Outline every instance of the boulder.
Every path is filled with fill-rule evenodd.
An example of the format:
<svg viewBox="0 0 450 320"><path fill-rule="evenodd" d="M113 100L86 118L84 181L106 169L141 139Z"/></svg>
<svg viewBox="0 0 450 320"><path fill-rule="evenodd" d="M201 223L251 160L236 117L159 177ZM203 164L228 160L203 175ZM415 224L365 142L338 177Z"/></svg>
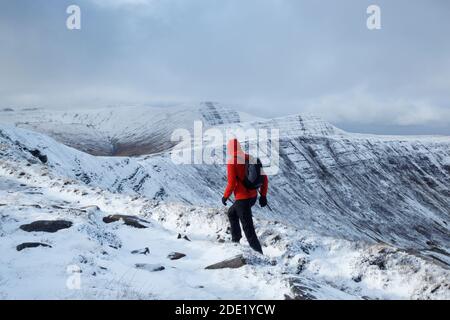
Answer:
<svg viewBox="0 0 450 320"><path fill-rule="evenodd" d="M219 269L223 269L227 268L236 269L241 267L247 264L247 262L243 255L239 255L234 257L215 264L206 267L205 269L210 270Z"/></svg>
<svg viewBox="0 0 450 320"><path fill-rule="evenodd" d="M46 247L53 248L50 245L42 243L32 242L26 242L28 243L23 243L19 245L16 247L17 251L22 251L23 249L30 248L42 247Z"/></svg>
<svg viewBox="0 0 450 320"><path fill-rule="evenodd" d="M141 254L146 255L150 253L150 251L148 247L145 247L147 248L134 250L130 253L135 254Z"/></svg>
<svg viewBox="0 0 450 320"><path fill-rule="evenodd" d="M42 163L46 164L48 160L48 157L46 155L42 154L40 150L36 149L28 151L35 157L39 159Z"/></svg>
<svg viewBox="0 0 450 320"><path fill-rule="evenodd" d="M36 221L29 224L21 225L20 227L23 231L30 232L45 232L54 233L62 229L66 229L71 227L73 223L71 221L61 220L52 220L54 221L46 220L38 220L40 221Z"/></svg>
<svg viewBox="0 0 450 320"><path fill-rule="evenodd" d="M191 241L187 236L187 235L182 236L181 234L178 234L177 239L183 239L187 241Z"/></svg>
<svg viewBox="0 0 450 320"><path fill-rule="evenodd" d="M181 253L177 252L173 252L169 254L168 257L171 260L178 260L186 256L186 254Z"/></svg>
<svg viewBox="0 0 450 320"><path fill-rule="evenodd" d="M138 269L145 270L151 272L156 272L160 271L165 270L165 267L161 265L155 264L137 263L139 264L135 264L135 267Z"/></svg>
<svg viewBox="0 0 450 320"><path fill-rule="evenodd" d="M143 223L149 223L149 222L139 218L135 216L123 215L110 215L103 218L103 222L107 223L107 224L115 222L122 220L124 224L132 227L141 229L146 228L148 227L142 224Z"/></svg>
<svg viewBox="0 0 450 320"><path fill-rule="evenodd" d="M309 283L310 284L303 283L298 279L293 278L295 279L289 279L288 281L290 288L292 296L285 296L285 299L290 300L317 300L317 298L314 294L319 288L317 285Z"/></svg>

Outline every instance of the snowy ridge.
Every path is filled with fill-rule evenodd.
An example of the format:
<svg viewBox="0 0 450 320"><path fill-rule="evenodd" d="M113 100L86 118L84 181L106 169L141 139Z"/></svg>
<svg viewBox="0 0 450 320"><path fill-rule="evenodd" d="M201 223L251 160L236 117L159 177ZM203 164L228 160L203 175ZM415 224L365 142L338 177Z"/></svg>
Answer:
<svg viewBox="0 0 450 320"><path fill-rule="evenodd" d="M271 178L269 195L272 211L263 210L258 213L269 219L275 219L328 236L352 240L361 240L373 243L383 242L405 249L418 250L448 265L450 261L449 244L450 168L448 162L450 155L449 141L443 140L422 140L404 141L367 139L342 137L302 137L282 139L280 154L280 174ZM49 157L49 165L61 174L109 191L134 195L142 195L154 200L177 201L193 205L216 205L224 187L225 181L225 167L215 165L175 165L168 154L163 154L140 158L103 158L93 157L58 144L52 139L28 131L4 128L2 132L45 151Z"/></svg>
<svg viewBox="0 0 450 320"><path fill-rule="evenodd" d="M251 129L265 129L269 131L272 129L278 129L280 132L280 136L284 138L304 136L345 136L346 132L337 128L329 123L318 117L314 116L292 115L294 116L289 116L272 119L252 121L241 123L237 123L219 127L224 129L231 128L240 128L244 130Z"/></svg>
<svg viewBox="0 0 450 320"><path fill-rule="evenodd" d="M196 298L231 298L282 299L286 296L310 299L442 299L449 298L450 230L450 139L445 137L384 137L348 134L317 118L296 116L250 123L234 123L240 115L220 111L215 103L212 109L206 105L201 116L205 123L224 129L237 126L270 127L275 125L281 127L280 174L270 178L269 202L272 210L255 209L258 231L267 257L256 256L246 245L242 248L230 245L224 209L218 205L225 182L225 167L215 165L175 165L167 152L140 157L96 157L66 146L43 134L7 125L0 125L0 236L4 239L1 250L8 253L0 268L0 297L47 297L47 282L56 294L49 298ZM69 219L75 226L52 235L22 232L18 227L35 219ZM205 273L204 266L243 252L249 264L241 269ZM82 291L68 291L64 284L65 268L71 264L80 265L88 279ZM149 228L137 231L119 223L105 225L101 218L112 214L137 215L149 222ZM34 275L27 270L31 259L42 272L32 291L23 290ZM135 269L136 262L165 267L165 275ZM53 246L16 251L15 246L28 241L37 241ZM171 263L166 257L171 250L187 253L187 259ZM100 121L106 130L110 115L97 110L99 117L87 117ZM42 254L62 258L50 266L41 258ZM150 247L151 255L136 255L129 252ZM86 133L78 126L70 124L73 135ZM184 118L192 120L200 115L188 110ZM34 149L47 156L44 164L37 156ZM189 236L191 242L177 239L177 233ZM141 132L156 132L142 124ZM161 111L161 120L172 116ZM158 292L157 286L163 286L165 293ZM59 127L62 136L68 128ZM226 113L227 118L215 114Z"/></svg>
<svg viewBox="0 0 450 320"><path fill-rule="evenodd" d="M18 145L8 146L6 153L3 139L0 172L1 216L0 232L2 251L0 269L0 296L7 299L18 298L171 299L228 299L282 299L286 297L304 299L444 299L449 297L449 271L417 254L413 254L385 245L374 245L325 237L278 222L258 218L256 224L267 256L263 258L251 252L246 245L242 248L230 245L224 209L200 206L189 206L178 203L163 203L146 198L115 194L69 179L37 160ZM21 224L40 219L58 219L71 220L75 226L54 234L26 233L18 229ZM111 214L134 214L148 221L148 229L136 229L117 223L110 225L102 223L102 217ZM249 263L241 269L204 270L205 266L242 252ZM82 283L80 290L70 290L65 287L67 266L80 266ZM39 248L16 251L15 246L24 241L38 241L48 244L52 248ZM166 267L161 272L152 272L135 268L137 262ZM183 260L170 262L166 255L172 251L181 251L188 255ZM131 251L149 247L149 255L132 254ZM187 235L191 241L176 238L177 233Z"/></svg>
<svg viewBox="0 0 450 320"><path fill-rule="evenodd" d="M43 133L52 137L64 144L94 155L111 156L131 156L156 153L170 149L175 145L169 140L174 129L182 128L192 131L195 121L202 121L205 128L213 126L240 122L241 114L221 104L210 102L205 102L194 106L189 105L166 108L146 107L115 107L99 109L89 109L77 111L46 110L37 108L8 111L0 111L0 123L11 125Z"/></svg>

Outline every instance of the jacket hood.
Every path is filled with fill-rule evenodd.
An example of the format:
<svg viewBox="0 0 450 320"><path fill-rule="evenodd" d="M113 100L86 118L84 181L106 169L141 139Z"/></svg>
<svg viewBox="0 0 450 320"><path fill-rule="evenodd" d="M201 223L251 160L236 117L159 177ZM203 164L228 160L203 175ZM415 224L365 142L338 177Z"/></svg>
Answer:
<svg viewBox="0 0 450 320"><path fill-rule="evenodd" d="M227 151L228 155L233 157L236 156L241 155L241 156L245 155L238 140L236 139L232 139L228 142L227 147Z"/></svg>

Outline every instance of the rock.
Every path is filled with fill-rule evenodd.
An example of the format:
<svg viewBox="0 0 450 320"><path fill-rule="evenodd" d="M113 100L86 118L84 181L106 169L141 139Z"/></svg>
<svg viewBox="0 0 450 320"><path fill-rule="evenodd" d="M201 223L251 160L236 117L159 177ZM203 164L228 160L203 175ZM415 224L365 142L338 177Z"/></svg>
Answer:
<svg viewBox="0 0 450 320"><path fill-rule="evenodd" d="M16 247L17 251L22 251L23 249L30 248L42 247L46 247L53 248L50 245L42 243L32 242L26 242L28 243L23 243L19 245Z"/></svg>
<svg viewBox="0 0 450 320"><path fill-rule="evenodd" d="M312 284L310 288L305 284L304 284L298 279L289 279L289 284L293 297L288 297L292 300L317 300L317 298L318 297L314 296L314 293L317 288L315 288Z"/></svg>
<svg viewBox="0 0 450 320"><path fill-rule="evenodd" d="M141 254L146 255L150 253L150 251L148 247L147 247L143 249L134 250L130 253L134 254Z"/></svg>
<svg viewBox="0 0 450 320"><path fill-rule="evenodd" d="M281 240L281 236L277 234L278 235L273 235L272 237L268 239L268 243L271 245L275 245L277 243Z"/></svg>
<svg viewBox="0 0 450 320"><path fill-rule="evenodd" d="M149 222L139 218L135 216L123 215L111 215L103 218L103 222L107 223L107 224L115 222L122 220L124 224L132 227L141 229L146 228L148 227L142 224L143 223L149 223Z"/></svg>
<svg viewBox="0 0 450 320"><path fill-rule="evenodd" d="M186 256L186 254L181 253L177 252L173 252L169 254L168 257L171 260L178 260Z"/></svg>
<svg viewBox="0 0 450 320"><path fill-rule="evenodd" d="M40 221L36 221L29 224L21 225L20 227L23 231L30 232L45 232L54 233L62 229L66 229L71 227L73 223L69 221L63 220L56 220L52 221L46 220L38 220Z"/></svg>
<svg viewBox="0 0 450 320"><path fill-rule="evenodd" d="M298 260L296 274L300 274L301 273L305 270L307 265L309 262L309 260L305 257L300 257Z"/></svg>
<svg viewBox="0 0 450 320"><path fill-rule="evenodd" d="M178 234L177 239L183 239L189 241L191 241L186 235L182 236L181 234Z"/></svg>
<svg viewBox="0 0 450 320"><path fill-rule="evenodd" d="M35 157L39 159L42 163L46 164L48 160L47 156L41 153L40 150L36 149L32 150L29 150L30 153Z"/></svg>
<svg viewBox="0 0 450 320"><path fill-rule="evenodd" d="M137 263L139 264L135 264L135 267L138 269L145 270L151 272L156 272L160 271L165 270L165 267L161 265L153 264Z"/></svg>
<svg viewBox="0 0 450 320"><path fill-rule="evenodd" d="M205 269L209 270L220 269L228 268L235 269L239 268L247 264L247 262L243 255L239 255L229 259L225 260L221 262L208 266Z"/></svg>
<svg viewBox="0 0 450 320"><path fill-rule="evenodd" d="M87 212L93 212L100 211L100 208L96 205L88 205L90 206L85 206L80 208L82 211Z"/></svg>

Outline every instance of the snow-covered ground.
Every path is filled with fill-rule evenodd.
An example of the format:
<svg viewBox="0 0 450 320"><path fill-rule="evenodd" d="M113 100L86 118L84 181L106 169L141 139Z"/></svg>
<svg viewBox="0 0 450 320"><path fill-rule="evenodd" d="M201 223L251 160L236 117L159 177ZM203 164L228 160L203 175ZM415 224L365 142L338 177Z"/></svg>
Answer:
<svg viewBox="0 0 450 320"><path fill-rule="evenodd" d="M425 251L414 248L402 248L376 241L341 237L343 230L332 233L296 223L281 211L264 215L256 209L256 226L266 256L253 253L246 243L234 245L229 242L228 226L224 208L202 198L220 197L220 189L192 188L189 179L196 179L204 169L182 168L172 171L166 155L140 158L119 158L95 157L67 147L44 135L8 126L0 126L0 297L4 299L29 298L59 299L64 298L87 299L284 299L288 297L303 299L450 299L450 272L445 261L449 243L443 235L434 246L437 254L429 258ZM69 220L73 226L54 233L24 231L19 227L37 220ZM243 253L248 264L238 269L205 270L206 266ZM144 220L145 229L134 228L121 222L106 224L102 218L115 214L135 216ZM51 246L17 250L16 246L28 242L36 242ZM148 186L143 193L132 189L146 174ZM178 260L169 260L168 254L181 251L186 256ZM223 175L223 170L213 166L208 169L218 176ZM36 156L35 149L48 158L45 164ZM448 221L448 211L432 219ZM345 218L333 217L335 223L346 224ZM354 234L370 232L362 226Z"/></svg>

